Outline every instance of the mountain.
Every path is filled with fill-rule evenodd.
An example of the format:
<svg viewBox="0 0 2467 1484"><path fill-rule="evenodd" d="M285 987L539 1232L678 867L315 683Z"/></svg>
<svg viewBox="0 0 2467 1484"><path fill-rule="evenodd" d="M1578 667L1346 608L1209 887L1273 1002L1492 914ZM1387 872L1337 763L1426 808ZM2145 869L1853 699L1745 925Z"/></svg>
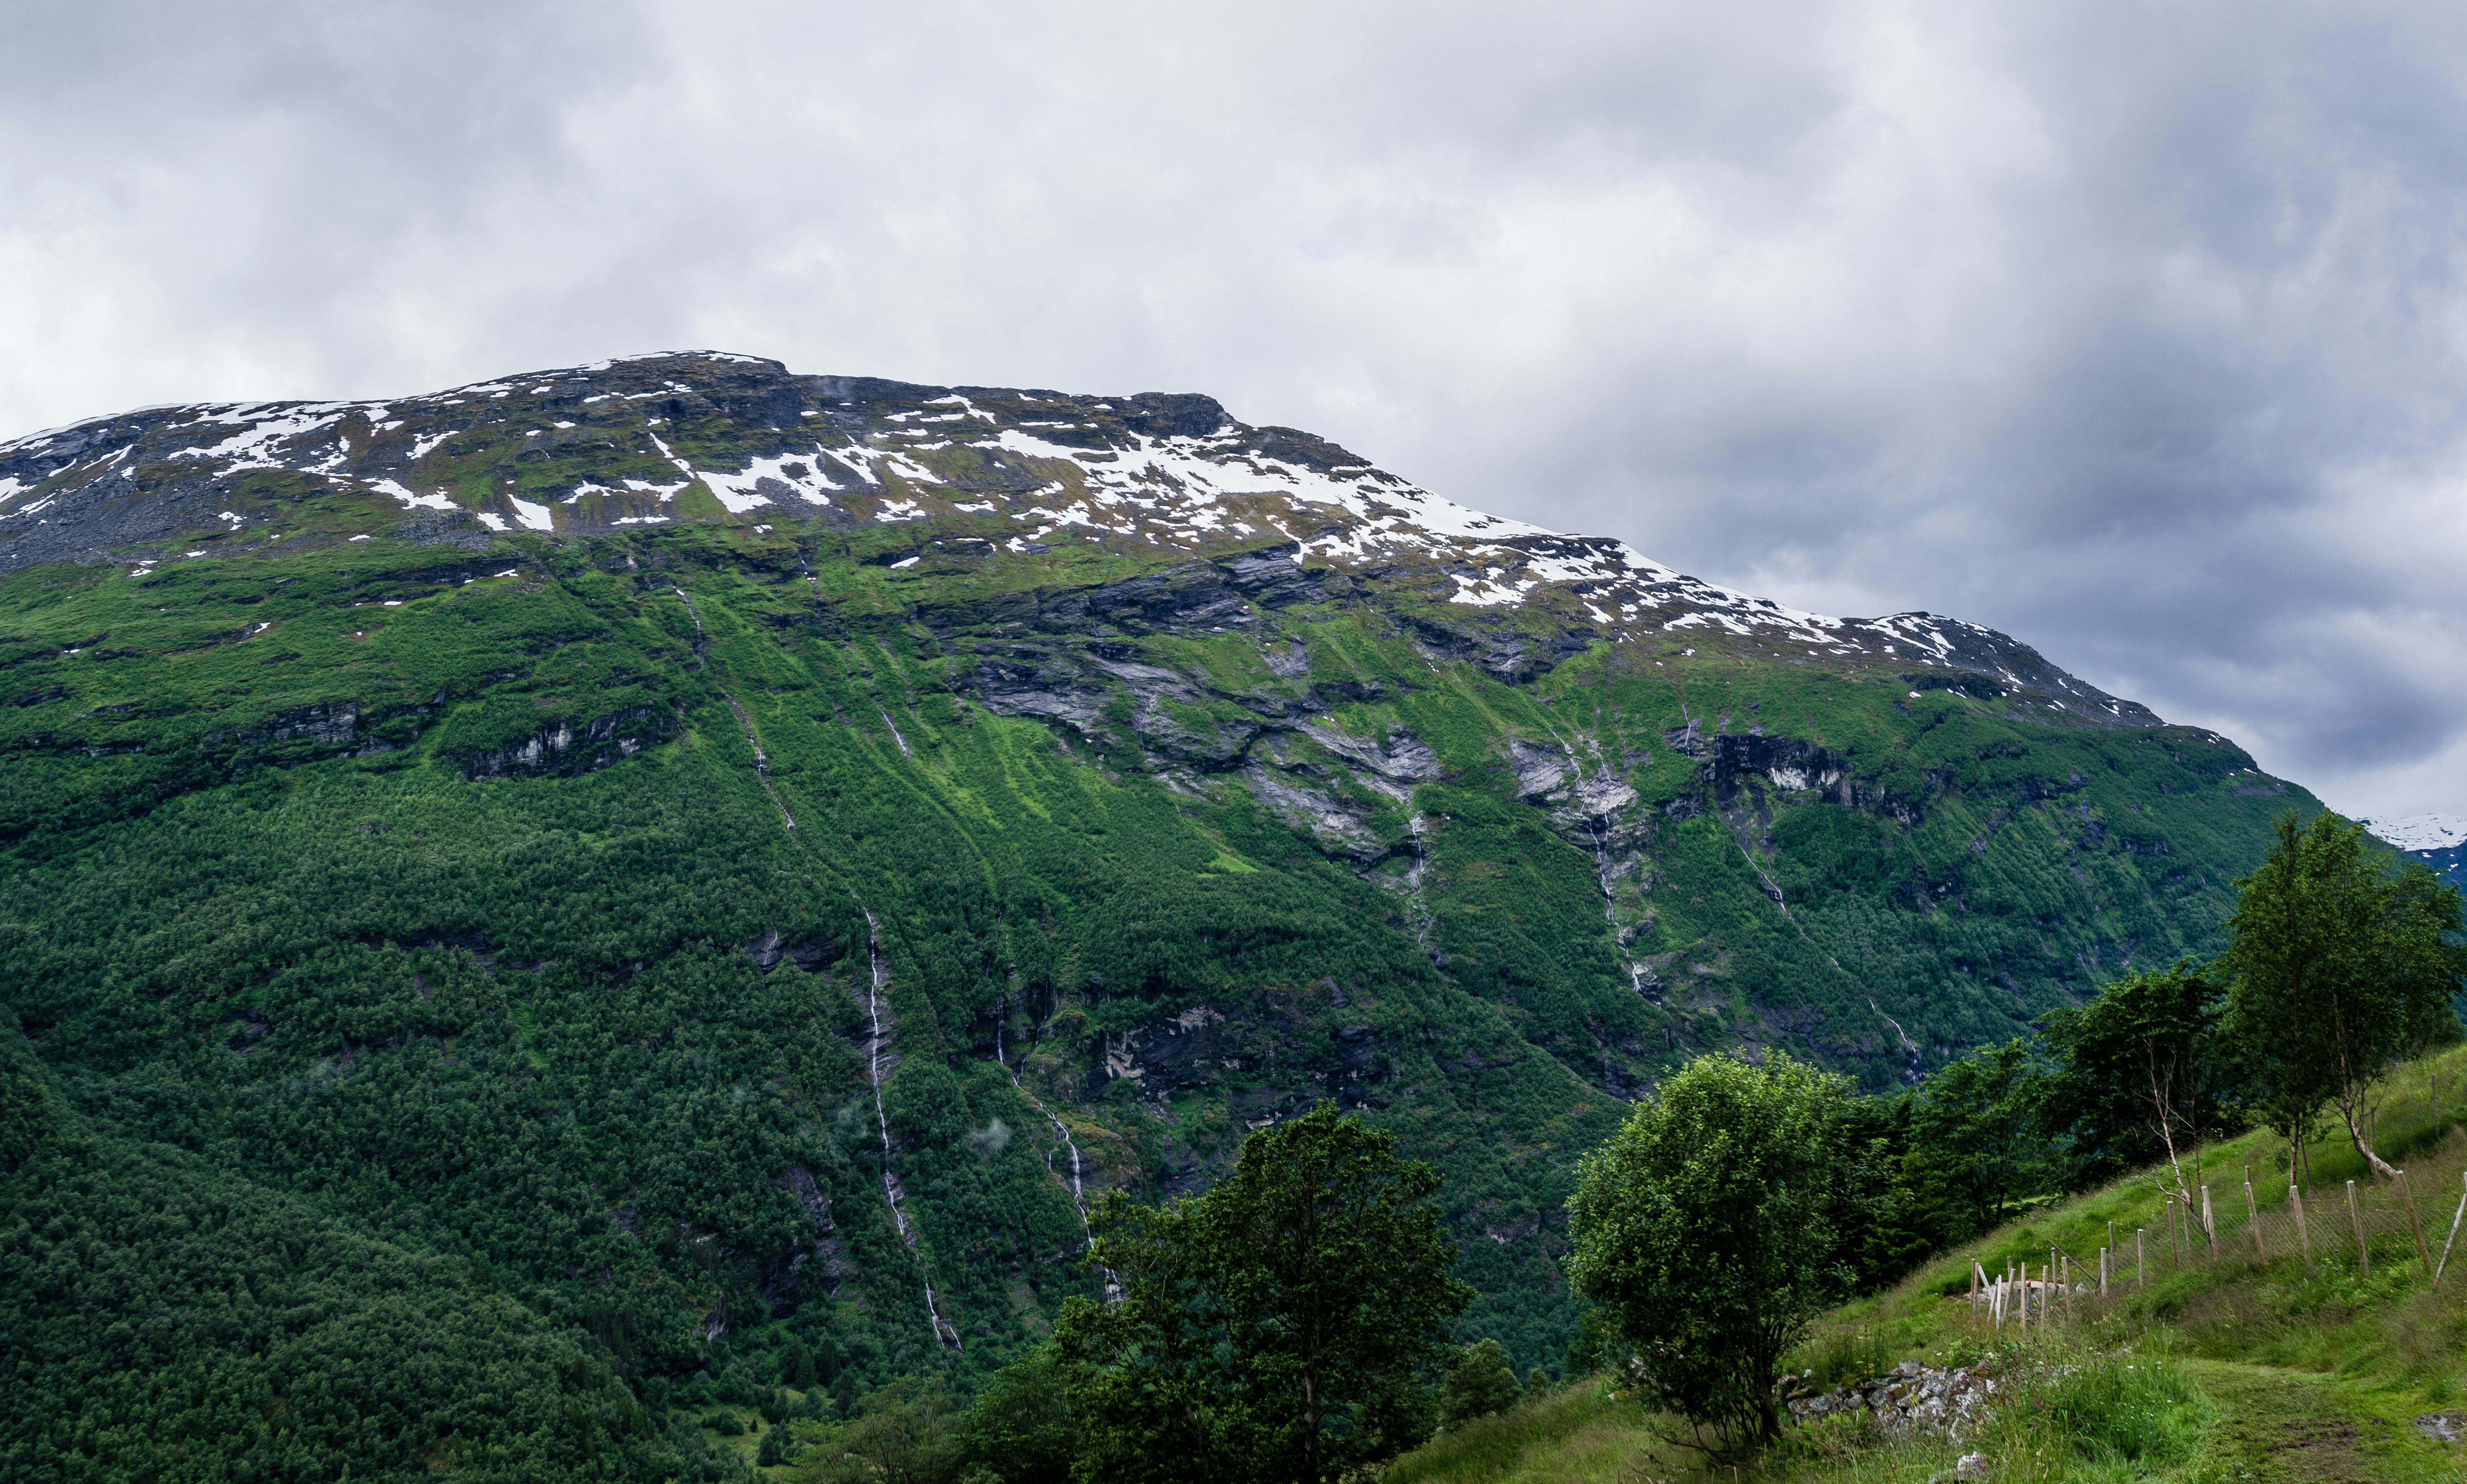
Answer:
<svg viewBox="0 0 2467 1484"><path fill-rule="evenodd" d="M2467 886L2467 819L2433 814L2391 820L2362 820L2375 836L2406 854L2432 866L2443 880L2454 886Z"/></svg>
<svg viewBox="0 0 2467 1484"><path fill-rule="evenodd" d="M93 1213L177 1199L382 1251L437 1315L484 1304L506 1355L576 1354L574 1416L703 1375L774 1381L792 1341L868 1383L935 1363L980 1371L1022 1354L1074 1292L1086 1206L1108 1188L1148 1199L1205 1188L1244 1133L1332 1096L1436 1164L1476 1303L1464 1330L1504 1339L1522 1366L1557 1359L1573 1323L1556 1267L1571 1167L1660 1071L1709 1046L1780 1047L1890 1089L2139 965L2216 947L2233 878L2262 858L2275 814L2320 807L2228 740L2096 690L2004 634L1925 613L1831 618L1692 579L1613 540L1557 533L1460 507L1305 432L1242 424L1208 396L921 387L698 352L611 361L391 400L147 408L0 444L0 983L26 1037L9 1095L46 1110L12 1160L20 1286L57 1258L21 1213L91 1227L141 1268L166 1236ZM75 1375L101 1429L144 1411L143 1366L62 1339L20 1374ZM65 1290L20 1336L108 1326L109 1294ZM310 1333L377 1302L340 1278ZM531 1437L511 1411L452 1435Z"/></svg>

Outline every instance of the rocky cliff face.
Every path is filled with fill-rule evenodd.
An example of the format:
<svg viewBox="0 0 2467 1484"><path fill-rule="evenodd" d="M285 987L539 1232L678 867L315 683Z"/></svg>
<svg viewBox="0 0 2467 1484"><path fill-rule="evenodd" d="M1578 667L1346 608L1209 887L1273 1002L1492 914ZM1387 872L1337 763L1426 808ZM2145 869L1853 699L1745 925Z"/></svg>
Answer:
<svg viewBox="0 0 2467 1484"><path fill-rule="evenodd" d="M1801 613L1687 577L1611 540L1559 534L1461 508L1306 433L1239 424L1211 398L909 386L696 353L611 362L389 401L159 408L0 444L0 990L90 1117L458 1251L473 1241L609 1331L668 1371L731 1364L792 1333L882 1369L1003 1362L1096 1277L1075 1268L1098 1194L1187 1192L1214 1180L1243 1134L1329 1098L1391 1128L1443 1172L1465 1274L1485 1293L1467 1322L1536 1364L1563 1350L1572 1319L1555 1268L1571 1166L1668 1067L1709 1048L1786 1049L1889 1089L2141 963L2209 944L2276 811L2310 803L2229 742L2098 692L2007 636L1923 613L1859 620Z"/></svg>

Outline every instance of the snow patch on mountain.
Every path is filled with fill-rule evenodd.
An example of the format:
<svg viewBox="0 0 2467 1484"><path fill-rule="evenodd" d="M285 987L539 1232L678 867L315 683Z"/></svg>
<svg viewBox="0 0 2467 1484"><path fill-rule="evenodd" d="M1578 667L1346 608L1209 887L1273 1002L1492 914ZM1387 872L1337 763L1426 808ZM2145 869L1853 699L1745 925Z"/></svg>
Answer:
<svg viewBox="0 0 2467 1484"><path fill-rule="evenodd" d="M2403 851L2423 852L2449 849L2467 843L2467 817L2426 814L2391 820L2361 820L2372 834Z"/></svg>

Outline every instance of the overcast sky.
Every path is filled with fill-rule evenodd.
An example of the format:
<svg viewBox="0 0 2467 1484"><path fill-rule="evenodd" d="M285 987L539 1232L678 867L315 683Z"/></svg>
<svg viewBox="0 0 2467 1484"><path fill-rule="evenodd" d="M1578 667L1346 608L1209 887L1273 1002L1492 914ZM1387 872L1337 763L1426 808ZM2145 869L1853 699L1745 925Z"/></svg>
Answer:
<svg viewBox="0 0 2467 1484"><path fill-rule="evenodd" d="M631 351L711 347L778 357L796 370L1095 392L1207 391L1247 421L1308 427L1454 500L1563 528L1616 534L1680 569L1796 604L1855 616L1922 608L2004 628L2094 683L2229 735L2350 814L2467 813L2467 8L2364 3L1541 5L772 4L17 3L0 55L0 436L165 400L400 393Z"/></svg>

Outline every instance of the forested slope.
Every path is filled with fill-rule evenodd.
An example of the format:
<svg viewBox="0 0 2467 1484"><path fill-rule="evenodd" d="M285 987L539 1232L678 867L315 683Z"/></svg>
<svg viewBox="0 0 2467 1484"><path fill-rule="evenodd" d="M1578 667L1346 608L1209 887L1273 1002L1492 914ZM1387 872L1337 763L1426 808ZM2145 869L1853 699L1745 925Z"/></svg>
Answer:
<svg viewBox="0 0 2467 1484"><path fill-rule="evenodd" d="M1884 1089L2144 963L2208 947L2276 812L2315 806L2229 742L2096 693L2005 637L1927 616L1822 619L1709 588L1619 549L1462 512L1292 430L1242 428L1205 398L1083 399L803 377L730 358L679 357L548 374L385 409L312 403L152 413L1 446L0 985L35 1058L11 1086L54 1087L86 1154L11 1151L0 1196L9 1260L31 1273L75 1240L81 1270L149 1269L229 1210L218 1264L271 1250L312 1300L241 1284L314 1347L322 1324L378 1326L396 1359L461 1351L558 1379L480 1420L392 1413L374 1371L352 1382L361 1473L440 1447L519 1449L550 1424L605 1437L605 1468L659 1471L658 1400L675 1389L773 1383L800 1353L860 1387L937 1365L977 1374L1032 1346L1082 1274L1080 1197L1201 1189L1248 1130L1334 1097L1436 1165L1475 1305L1463 1324L1532 1364L1565 1350L1571 1315L1557 1270L1571 1167L1658 1072L1709 1046L1780 1046ZM68 1405L171 1414L88 1372L176 1383L139 1349L61 1354L56 1336L121 1321L122 1289L12 1285L10 1364ZM165 1330L180 1354L265 1354L238 1331Z"/></svg>

